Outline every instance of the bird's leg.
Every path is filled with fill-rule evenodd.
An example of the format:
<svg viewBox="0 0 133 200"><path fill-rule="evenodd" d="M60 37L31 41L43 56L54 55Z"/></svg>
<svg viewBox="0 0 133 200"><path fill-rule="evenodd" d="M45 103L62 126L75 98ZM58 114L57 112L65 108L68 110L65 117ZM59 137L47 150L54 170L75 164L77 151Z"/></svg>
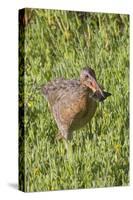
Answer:
<svg viewBox="0 0 133 200"><path fill-rule="evenodd" d="M72 146L70 142L72 134L70 132L69 133L67 129L64 129L62 134L61 132L61 134L63 138L64 145L66 150L66 155L68 160L70 161L74 160L72 158L73 153L72 152Z"/></svg>
<svg viewBox="0 0 133 200"><path fill-rule="evenodd" d="M63 126L59 126L58 125L59 131L56 137L58 140L62 140L64 144L66 151L67 160L68 158L70 160L72 157L72 146L69 141L70 139L71 141L72 134L68 129L67 125L65 128L65 126L61 127Z"/></svg>
<svg viewBox="0 0 133 200"><path fill-rule="evenodd" d="M65 139L63 139L63 140L65 146L66 152L66 156L68 160L73 162L73 154L72 145L70 141Z"/></svg>
<svg viewBox="0 0 133 200"><path fill-rule="evenodd" d="M56 136L56 137L58 140L65 139L65 140L69 139L68 134L68 132L63 130L60 130L60 128Z"/></svg>
<svg viewBox="0 0 133 200"><path fill-rule="evenodd" d="M68 156L69 152L68 154L69 150L69 146L68 148L69 145L68 144L67 137L63 137L65 136L59 131L57 135L56 134L56 139L59 140L63 141L66 151L67 159L69 158L69 154ZM66 133L66 135L67 135L67 134Z"/></svg>
<svg viewBox="0 0 133 200"><path fill-rule="evenodd" d="M56 136L57 141L58 140L60 140L64 139L64 138L61 133L60 131L59 131Z"/></svg>
<svg viewBox="0 0 133 200"><path fill-rule="evenodd" d="M93 137L92 129L91 122L89 122L89 130L90 128L89 132L90 130L89 135L89 139L92 139Z"/></svg>
<svg viewBox="0 0 133 200"><path fill-rule="evenodd" d="M92 133L92 129L91 122L89 122L89 127L90 131L89 129L90 133Z"/></svg>

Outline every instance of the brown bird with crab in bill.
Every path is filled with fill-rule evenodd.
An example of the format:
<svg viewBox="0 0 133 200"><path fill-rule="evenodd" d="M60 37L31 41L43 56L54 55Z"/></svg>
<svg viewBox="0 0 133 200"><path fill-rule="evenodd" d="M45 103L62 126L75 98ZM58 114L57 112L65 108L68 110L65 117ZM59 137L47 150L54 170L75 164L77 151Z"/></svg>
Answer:
<svg viewBox="0 0 133 200"><path fill-rule="evenodd" d="M66 140L71 138L72 136L73 131L78 129L91 122L91 120L95 113L97 106L97 101L104 101L107 97L111 95L110 93L104 91L98 83L96 77L94 70L90 68L85 68L81 71L80 76L80 80L66 80L62 78L50 82L46 85L42 87L42 91L49 103L52 112L58 127L60 136L66 139Z"/></svg>

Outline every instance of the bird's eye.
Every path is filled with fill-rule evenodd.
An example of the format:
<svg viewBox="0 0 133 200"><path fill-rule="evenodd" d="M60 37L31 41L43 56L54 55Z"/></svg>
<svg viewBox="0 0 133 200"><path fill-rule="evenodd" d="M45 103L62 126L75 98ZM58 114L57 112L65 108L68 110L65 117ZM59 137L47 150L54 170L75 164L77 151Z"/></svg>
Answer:
<svg viewBox="0 0 133 200"><path fill-rule="evenodd" d="M85 78L88 78L90 76L87 74L86 73Z"/></svg>

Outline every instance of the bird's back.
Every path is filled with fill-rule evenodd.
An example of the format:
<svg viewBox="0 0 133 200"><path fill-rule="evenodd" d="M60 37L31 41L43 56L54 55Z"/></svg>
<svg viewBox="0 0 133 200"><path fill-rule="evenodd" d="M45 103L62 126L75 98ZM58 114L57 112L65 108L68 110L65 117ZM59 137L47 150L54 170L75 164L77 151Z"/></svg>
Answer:
<svg viewBox="0 0 133 200"><path fill-rule="evenodd" d="M75 90L75 92L79 90L80 86L80 82L77 80L66 80L62 78L61 78L50 82L46 85L42 87L42 91L43 93L47 99L50 105L52 106L56 103L60 101L62 101L63 98L69 98L72 94Z"/></svg>

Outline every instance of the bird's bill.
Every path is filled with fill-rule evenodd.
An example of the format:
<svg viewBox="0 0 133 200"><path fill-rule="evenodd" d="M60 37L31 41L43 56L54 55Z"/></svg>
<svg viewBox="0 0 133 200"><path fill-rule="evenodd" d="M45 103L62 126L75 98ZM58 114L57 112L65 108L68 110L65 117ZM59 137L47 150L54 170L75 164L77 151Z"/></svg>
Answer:
<svg viewBox="0 0 133 200"><path fill-rule="evenodd" d="M97 91L90 96L95 100L100 102L104 101L108 96L111 96L111 93L103 91L103 95L100 94L99 91ZM103 96L104 95L104 96Z"/></svg>
<svg viewBox="0 0 133 200"><path fill-rule="evenodd" d="M102 87L100 86L96 79L97 78L91 77L86 81L86 86L92 90L93 94L98 94L99 98L104 98L105 97L103 91Z"/></svg>

